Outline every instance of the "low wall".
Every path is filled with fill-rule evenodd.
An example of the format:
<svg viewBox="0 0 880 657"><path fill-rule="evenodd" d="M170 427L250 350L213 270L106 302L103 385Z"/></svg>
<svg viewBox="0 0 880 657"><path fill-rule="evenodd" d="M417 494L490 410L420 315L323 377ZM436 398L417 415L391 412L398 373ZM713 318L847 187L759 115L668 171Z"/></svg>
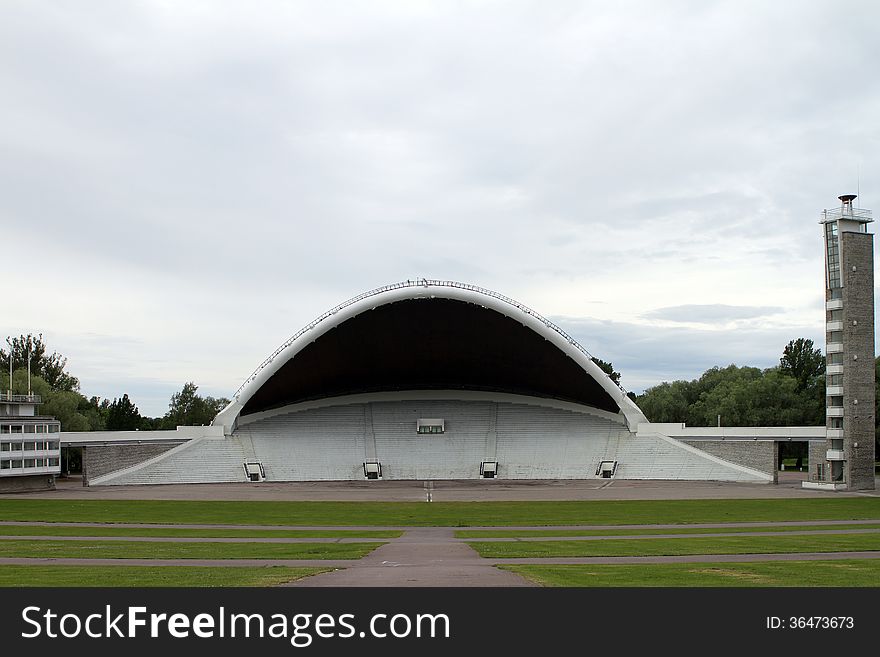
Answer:
<svg viewBox="0 0 880 657"><path fill-rule="evenodd" d="M51 474L40 474L38 475L10 476L4 477L0 477L0 493L31 492L36 491L55 490L55 475Z"/></svg>
<svg viewBox="0 0 880 657"><path fill-rule="evenodd" d="M827 449L827 441L816 441L809 444L809 481L830 481L829 467L826 461ZM818 476L817 464L824 464L824 476L820 479Z"/></svg>
<svg viewBox="0 0 880 657"><path fill-rule="evenodd" d="M724 460L769 474L773 476L773 484L778 482L777 466L778 452L778 443L774 441L716 440L678 440Z"/></svg>
<svg viewBox="0 0 880 657"><path fill-rule="evenodd" d="M97 445L82 445L82 465L83 485L88 486L91 479L141 463L168 451L187 441L182 440L178 441L167 441L160 443L137 444Z"/></svg>

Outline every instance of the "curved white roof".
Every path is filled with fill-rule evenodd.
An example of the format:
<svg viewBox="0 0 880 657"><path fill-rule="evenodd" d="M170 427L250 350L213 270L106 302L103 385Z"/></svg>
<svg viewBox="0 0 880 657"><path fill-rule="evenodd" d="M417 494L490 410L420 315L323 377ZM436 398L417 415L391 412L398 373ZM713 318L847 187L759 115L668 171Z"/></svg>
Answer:
<svg viewBox="0 0 880 657"><path fill-rule="evenodd" d="M592 356L573 338L554 323L520 303L493 291L460 282L425 279L418 279L391 284L361 294L327 311L296 333L264 360L235 393L233 401L217 415L212 424L224 426L227 433L231 432L241 411L250 398L285 364L309 344L344 322L366 311L398 301L423 298L444 298L471 303L493 310L519 322L550 342L571 358L604 389L617 404L629 427L634 430L639 423L647 421L644 415L620 386L616 384L592 360Z"/></svg>

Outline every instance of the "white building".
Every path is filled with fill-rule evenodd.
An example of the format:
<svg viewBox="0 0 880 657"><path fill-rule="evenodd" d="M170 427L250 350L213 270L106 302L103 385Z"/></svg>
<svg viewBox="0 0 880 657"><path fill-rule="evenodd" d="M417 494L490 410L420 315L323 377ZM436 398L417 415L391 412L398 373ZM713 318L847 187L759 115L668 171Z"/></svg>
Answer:
<svg viewBox="0 0 880 657"><path fill-rule="evenodd" d="M36 415L36 410L41 401L41 396L32 394L16 395L11 391L0 392L0 492L35 490L55 488L55 475L60 474L60 422L52 417Z"/></svg>

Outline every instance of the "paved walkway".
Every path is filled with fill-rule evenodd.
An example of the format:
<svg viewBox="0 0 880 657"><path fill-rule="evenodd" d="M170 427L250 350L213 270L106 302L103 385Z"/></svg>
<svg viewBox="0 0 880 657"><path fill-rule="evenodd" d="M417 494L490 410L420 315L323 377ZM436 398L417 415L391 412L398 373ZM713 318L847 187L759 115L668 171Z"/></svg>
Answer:
<svg viewBox="0 0 880 657"><path fill-rule="evenodd" d="M324 583L316 578L295 582L294 586L504 586L496 583L479 584L473 579L464 580L468 574L477 575L476 570L467 570L473 566L488 567L497 565L622 564L745 562L762 561L802 561L854 559L880 559L880 551L823 552L795 553L696 555L637 557L561 557L539 558L478 558L466 553L454 554L448 551L436 552L431 556L427 550L408 563L384 558L375 563L377 551L360 560L216 559L112 559L90 558L0 558L1 565L153 566L261 567L278 566L301 567L320 567L354 569L361 567L396 573L373 582L371 577L360 580L367 583ZM415 583L407 577L404 584L393 580L404 579L403 573L425 567L454 569L461 568L466 571L459 582L447 584L445 579L435 584ZM418 581L428 581L430 574L424 573ZM388 554L383 556L401 556Z"/></svg>
<svg viewBox="0 0 880 657"><path fill-rule="evenodd" d="M474 537L458 538L453 535L455 530L448 528L422 528L409 530L401 538L337 537L219 537L129 536L11 535L0 534L0 541L20 540L39 541L101 541L188 543L266 543L287 544L310 543L324 544L337 543L404 543L420 542L419 534L435 537L424 544L437 545L452 542L535 542L580 541L636 540L694 538L755 537L861 534L880 534L880 528L773 531L756 531L648 534L620 534L581 536L552 536ZM441 540L438 535L441 531L445 532Z"/></svg>
<svg viewBox="0 0 880 657"><path fill-rule="evenodd" d="M483 559L465 543L454 539L452 528L419 528L407 531L401 538L393 540L347 568L299 580L288 585L295 587L512 587L535 586L531 582L516 574L495 568L490 560Z"/></svg>
<svg viewBox="0 0 880 657"><path fill-rule="evenodd" d="M605 530L707 528L750 528L757 527L839 525L880 525L880 518L876 519L777 521L763 521L716 523L640 524L598 525L547 525L513 526L507 525L454 527L453 531L478 530ZM360 531L413 531L413 526L341 525L337 526L325 525L266 525L188 524L126 523L23 521L0 520L0 525L54 527L89 527L197 529L311 531L352 531L353 535Z"/></svg>

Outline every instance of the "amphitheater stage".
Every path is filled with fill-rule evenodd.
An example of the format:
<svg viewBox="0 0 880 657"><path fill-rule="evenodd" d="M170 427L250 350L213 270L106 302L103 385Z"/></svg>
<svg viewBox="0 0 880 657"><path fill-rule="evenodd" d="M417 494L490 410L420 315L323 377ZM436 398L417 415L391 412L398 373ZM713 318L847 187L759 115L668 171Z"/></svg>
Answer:
<svg viewBox="0 0 880 657"><path fill-rule="evenodd" d="M487 480L310 482L191 484L83 487L80 477L58 479L56 491L0 495L0 498L95 499L237 500L344 501L518 501L551 500L729 499L802 498L836 496L867 496L880 497L880 492L827 492L802 489L801 484L807 473L780 472L778 484L641 480Z"/></svg>

